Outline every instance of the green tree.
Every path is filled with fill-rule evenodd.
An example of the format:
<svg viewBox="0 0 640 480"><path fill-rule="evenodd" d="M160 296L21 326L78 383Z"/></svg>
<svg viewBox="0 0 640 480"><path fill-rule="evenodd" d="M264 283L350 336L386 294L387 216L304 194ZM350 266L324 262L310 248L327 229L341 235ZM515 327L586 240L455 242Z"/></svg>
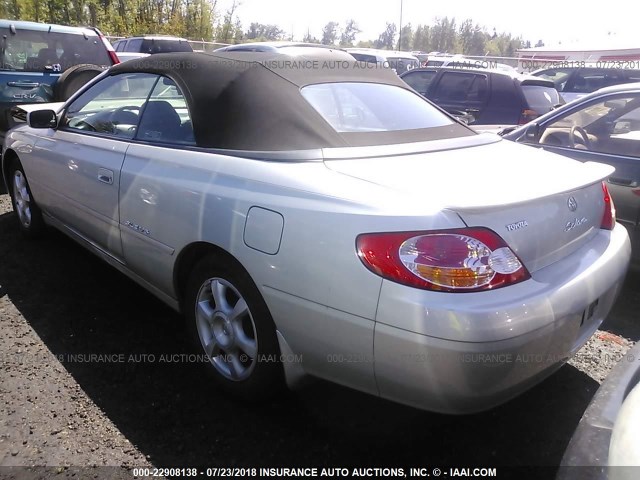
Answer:
<svg viewBox="0 0 640 480"><path fill-rule="evenodd" d="M502 56L514 56L517 49L521 48L523 44L522 38L512 38L510 34L505 33L501 33L487 42L487 49L491 55Z"/></svg>
<svg viewBox="0 0 640 480"><path fill-rule="evenodd" d="M413 35L413 50L428 52L431 50L430 39L430 27L428 26L418 25Z"/></svg>
<svg viewBox="0 0 640 480"><path fill-rule="evenodd" d="M250 24L249 28L245 34L246 39L253 42L258 41L274 41L281 40L286 33L276 25L272 24L263 24L254 22Z"/></svg>
<svg viewBox="0 0 640 480"><path fill-rule="evenodd" d="M354 19L349 19L344 29L341 34L340 41L340 47L353 47L356 35L361 32L356 23Z"/></svg>
<svg viewBox="0 0 640 480"><path fill-rule="evenodd" d="M312 35L311 35L310 31L307 31L303 38L303 42L310 43L320 44L321 43L319 39L318 39Z"/></svg>
<svg viewBox="0 0 640 480"><path fill-rule="evenodd" d="M233 2L225 14L222 23L218 27L217 40L223 43L227 43L235 37L235 25L234 16L237 9L240 4L239 0L233 0Z"/></svg>
<svg viewBox="0 0 640 480"><path fill-rule="evenodd" d="M437 18L435 25L431 27L430 38L430 42L433 49L442 52L451 53L455 52L457 36L455 19L453 17L450 21L447 16L443 18Z"/></svg>
<svg viewBox="0 0 640 480"><path fill-rule="evenodd" d="M385 31L381 33L377 40L373 43L375 47L381 49L386 49L393 50L395 46L395 40L397 28L395 24L386 23Z"/></svg>
<svg viewBox="0 0 640 480"><path fill-rule="evenodd" d="M473 25L472 20L468 19L462 22L458 30L458 45L457 52L470 55L480 56L486 54L486 44L488 36L479 25Z"/></svg>
<svg viewBox="0 0 640 480"><path fill-rule="evenodd" d="M410 23L402 27L399 38L399 51L409 51L413 50L413 39L414 33L412 29L411 23Z"/></svg>
<svg viewBox="0 0 640 480"><path fill-rule="evenodd" d="M325 26L322 31L322 36L321 43L325 45L335 45L337 40L338 30L338 23L333 21L329 21Z"/></svg>
<svg viewBox="0 0 640 480"><path fill-rule="evenodd" d="M374 48L375 45L373 44L376 43L372 40L360 40L357 44L356 46L359 48Z"/></svg>

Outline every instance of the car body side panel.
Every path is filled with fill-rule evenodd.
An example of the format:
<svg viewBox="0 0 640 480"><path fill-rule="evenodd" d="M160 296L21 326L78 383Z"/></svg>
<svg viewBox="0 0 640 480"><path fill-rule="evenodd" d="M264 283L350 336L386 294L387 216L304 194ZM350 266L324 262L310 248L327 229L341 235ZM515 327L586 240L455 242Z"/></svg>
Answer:
<svg viewBox="0 0 640 480"><path fill-rule="evenodd" d="M132 144L127 153L122 173L120 210L124 256L128 267L163 291L176 298L173 281L175 264L180 252L193 241L207 242L224 249L236 258L249 273L265 298L280 333L296 354L302 355L304 368L318 376L374 392L372 356L374 320L382 279L369 271L357 257L355 240L358 234L369 231L465 226L456 214L448 213L400 217L384 213L388 204L397 205L397 195L378 186L331 171L323 162L281 163L235 158L209 153L169 149ZM275 254L262 252L245 244L244 237L247 215L255 206L279 214L284 226L280 247ZM321 184L325 194L317 192ZM291 187L276 186L286 183Z"/></svg>
<svg viewBox="0 0 640 480"><path fill-rule="evenodd" d="M403 194L329 170L323 162L268 162L200 152L132 144L127 153L122 173L120 209L126 262L144 277L155 280L160 288L173 294L173 260L158 259L141 245L131 243L132 237L127 230L148 231L144 236L180 253L190 243L204 241L226 250L242 263L257 284L272 287L323 305L330 305L355 315L373 319L375 306L371 299L377 296L380 279L370 274L356 256L355 241L359 233L422 228L457 228L465 225L456 214L430 211L426 206L403 218L396 215ZM259 207L282 215L284 227L280 247L276 255L264 253L246 245L244 238L247 215L252 207ZM321 281L324 275L336 277L333 285ZM349 291L353 284L360 285L356 292ZM126 222L138 225L140 229L131 228ZM274 268L282 274L274 277Z"/></svg>
<svg viewBox="0 0 640 480"><path fill-rule="evenodd" d="M294 353L301 356L298 362L308 374L364 391L373 394L378 395L374 374L374 332L375 322L371 319L354 315L307 300L266 286L262 291L278 329ZM372 299L374 304L378 295L374 295Z"/></svg>
<svg viewBox="0 0 640 480"><path fill-rule="evenodd" d="M44 207L55 217L118 258L122 258L122 247L120 238L118 196L121 169L128 142L101 136L95 136L61 130L43 129L38 137L32 152L27 156L21 156L30 166L27 175L37 192L46 191Z"/></svg>

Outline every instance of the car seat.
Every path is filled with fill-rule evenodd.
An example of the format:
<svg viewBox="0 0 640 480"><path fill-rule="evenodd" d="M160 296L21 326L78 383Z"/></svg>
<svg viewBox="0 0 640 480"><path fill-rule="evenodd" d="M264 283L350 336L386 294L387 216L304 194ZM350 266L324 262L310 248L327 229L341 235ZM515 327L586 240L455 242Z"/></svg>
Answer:
<svg viewBox="0 0 640 480"><path fill-rule="evenodd" d="M182 137L181 120L174 108L169 102L162 100L156 100L148 102L142 114L142 118L138 130L137 138L143 140L154 140L167 142L180 140Z"/></svg>

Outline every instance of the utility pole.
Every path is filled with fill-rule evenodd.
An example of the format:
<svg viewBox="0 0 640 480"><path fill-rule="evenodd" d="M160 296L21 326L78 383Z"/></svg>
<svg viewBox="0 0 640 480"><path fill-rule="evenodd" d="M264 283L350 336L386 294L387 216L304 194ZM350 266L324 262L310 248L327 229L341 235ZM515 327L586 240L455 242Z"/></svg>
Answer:
<svg viewBox="0 0 640 480"><path fill-rule="evenodd" d="M403 0L400 0L400 14L399 31L399 35L398 46L397 50L400 51L401 49L402 31L402 27L403 7Z"/></svg>

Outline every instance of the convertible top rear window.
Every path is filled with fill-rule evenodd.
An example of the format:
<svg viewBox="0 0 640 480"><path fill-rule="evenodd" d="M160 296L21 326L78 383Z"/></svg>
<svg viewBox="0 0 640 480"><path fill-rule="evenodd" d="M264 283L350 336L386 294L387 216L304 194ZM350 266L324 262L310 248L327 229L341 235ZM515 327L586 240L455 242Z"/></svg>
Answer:
<svg viewBox="0 0 640 480"><path fill-rule="evenodd" d="M450 125L454 122L418 95L405 89L393 85L368 83L353 83L341 82L309 85L301 89L302 95L321 116L339 133L368 132L383 132L440 127Z"/></svg>

